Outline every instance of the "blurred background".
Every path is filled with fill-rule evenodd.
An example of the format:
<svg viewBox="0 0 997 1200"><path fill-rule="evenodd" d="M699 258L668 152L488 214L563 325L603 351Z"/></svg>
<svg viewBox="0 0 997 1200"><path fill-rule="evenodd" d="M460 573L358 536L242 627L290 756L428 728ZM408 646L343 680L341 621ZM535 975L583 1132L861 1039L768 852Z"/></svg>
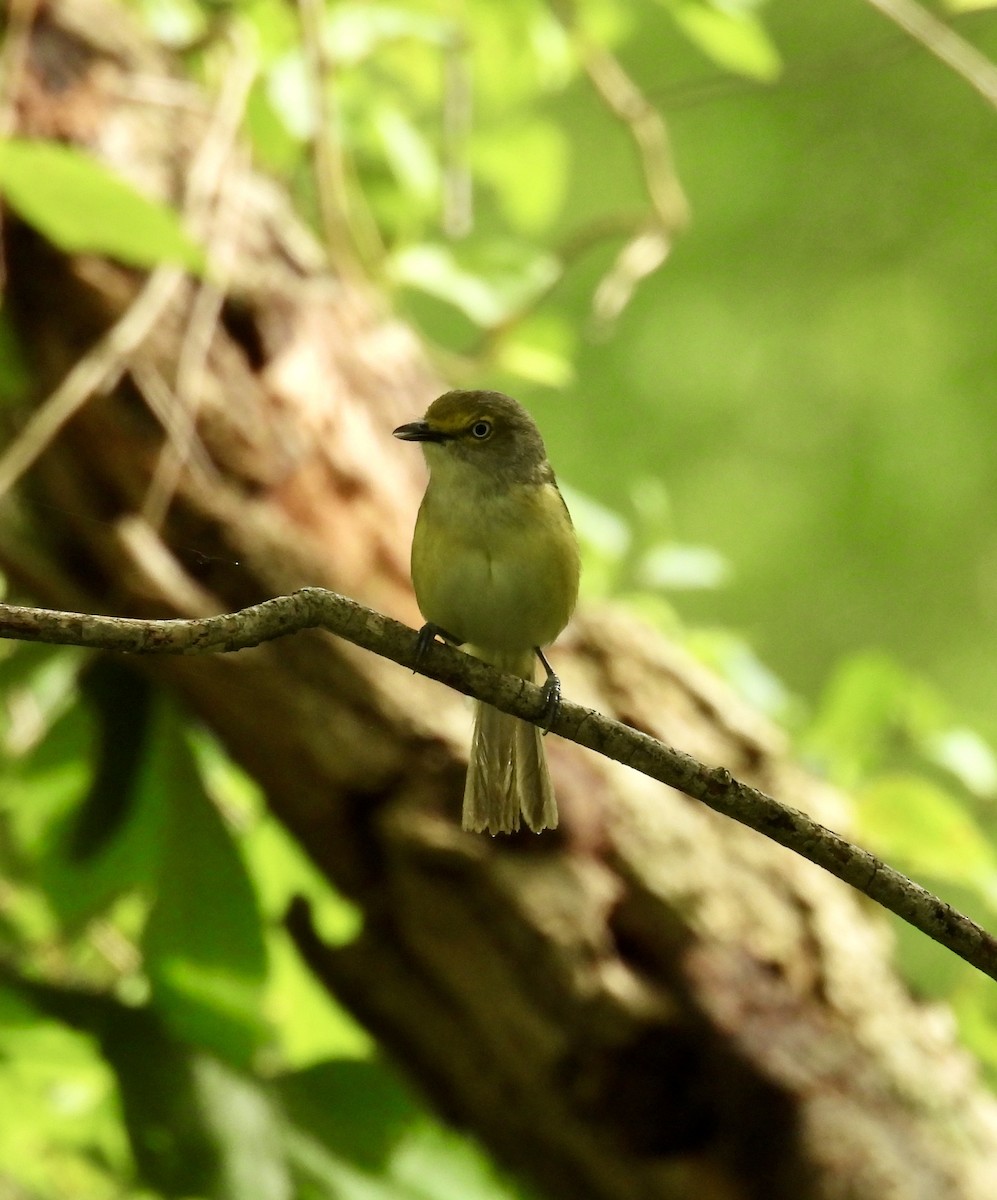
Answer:
<svg viewBox="0 0 997 1200"><path fill-rule="evenodd" d="M991 926L997 909L997 653L997 402L997 65L997 5L960 0L921 9L920 41L897 22L915 6L850 0L644 0L391 2L133 0L127 7L208 91L220 88L233 53L252 56L257 70L243 124L256 161L286 187L319 234L344 246L338 267L368 274L424 339L443 378L514 393L537 417L583 537L587 600L622 599L684 643L793 734L800 759L854 796L857 829L870 847ZM327 1084L325 1122L345 1077L378 1119L338 1136L349 1165L322 1158L314 1195L473 1197L519 1195L472 1146L433 1123L387 1073L364 1067L373 1043L308 978L277 925L290 894L309 893L336 937L350 936L350 907L330 894L209 737L179 731L176 715L159 717L156 746L185 745L183 767L216 797L241 838L237 856L215 815L204 835L271 925L245 935L244 962L260 986L229 997L242 1038L263 1022L297 1076L283 1097L307 1125ZM116 896L103 936L126 976L146 910L122 885L125 856L94 881L44 875L45 850L89 771L75 655L26 649L5 658L3 935L15 948L52 946L58 925ZM15 991L1 992L0 1110L30 1112L33 1141L5 1121L0 1132L1 1196L121 1196L128 1142L96 1043L59 1023L53 997L35 996L47 1023ZM997 1001L972 970L898 925L904 970L915 989L953 1003L967 1043L997 1079ZM0 155L0 186L10 207L58 242L58 222L37 171ZM1 323L0 393L13 404L27 387L11 328ZM138 821L129 861L152 854L153 828ZM330 225L335 208L347 214L346 238ZM175 936L160 920L148 944Z"/></svg>

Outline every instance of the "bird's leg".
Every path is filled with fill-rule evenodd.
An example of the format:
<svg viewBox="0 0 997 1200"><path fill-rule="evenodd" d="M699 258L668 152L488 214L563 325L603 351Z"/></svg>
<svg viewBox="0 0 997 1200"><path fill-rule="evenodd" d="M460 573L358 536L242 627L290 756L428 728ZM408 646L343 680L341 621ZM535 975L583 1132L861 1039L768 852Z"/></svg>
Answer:
<svg viewBox="0 0 997 1200"><path fill-rule="evenodd" d="M418 636L413 670L418 671L425 655L430 645L439 638L445 643L459 647L462 643L460 639L433 623L426 623L420 630Z"/></svg>
<svg viewBox="0 0 997 1200"><path fill-rule="evenodd" d="M542 729L545 736L549 731L559 709L561 698L561 685L558 677L547 660L540 647L534 647L535 652L544 668L547 677L543 687L543 694L544 704Z"/></svg>

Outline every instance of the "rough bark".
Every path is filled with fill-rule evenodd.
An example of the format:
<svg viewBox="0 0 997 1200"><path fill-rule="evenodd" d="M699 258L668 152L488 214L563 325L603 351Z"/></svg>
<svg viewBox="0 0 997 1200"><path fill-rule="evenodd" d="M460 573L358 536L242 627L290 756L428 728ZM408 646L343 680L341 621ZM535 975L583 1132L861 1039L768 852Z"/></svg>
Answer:
<svg viewBox="0 0 997 1200"><path fill-rule="evenodd" d="M323 946L301 906L288 919L315 973L376 1035L446 1115L477 1133L500 1159L557 1195L583 1200L980 1198L997 1194L997 1110L955 1042L948 1014L913 1003L890 967L890 938L877 912L816 868L678 794L552 738L548 747L564 820L557 833L493 839L460 833L458 815L469 720L460 697L327 636L313 633L226 657L145 661L141 667L184 698L264 787L270 805L329 878L363 909L364 933L346 949ZM85 404L38 461L24 485L23 519L3 525L4 567L25 593L48 605L148 616L189 616L238 607L309 583L328 586L414 624L419 620L408 584L407 547L422 480L415 454L390 439L391 427L420 413L442 386L410 331L388 315L370 288L327 277L319 254L279 193L233 157L218 176L217 205L229 244L230 280L216 320L191 324L200 285L186 279L114 385ZM41 9L15 99L18 132L67 138L93 150L145 187L176 200L210 122L199 98L177 79L156 103L138 100L137 80L170 79L171 65L122 24L121 12L79 1ZM846 812L835 795L789 763L778 735L681 653L621 611L582 612L554 653L567 695L611 713L842 827ZM144 280L135 272L95 259L63 256L8 213L4 228L9 297L43 397L134 299ZM150 378L175 388L183 347L206 332L208 351L193 388L171 396L172 415L189 413L196 431L166 505L154 472L183 439L177 421L150 412Z"/></svg>

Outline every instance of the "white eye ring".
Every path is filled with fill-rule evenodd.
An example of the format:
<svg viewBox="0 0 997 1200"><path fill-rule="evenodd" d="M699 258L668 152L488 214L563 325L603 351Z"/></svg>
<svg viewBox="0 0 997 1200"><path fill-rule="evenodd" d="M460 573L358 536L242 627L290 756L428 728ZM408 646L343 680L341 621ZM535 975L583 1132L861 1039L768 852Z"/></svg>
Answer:
<svg viewBox="0 0 997 1200"><path fill-rule="evenodd" d="M475 422L470 428L470 433L475 439L482 440L486 440L492 434L492 425L490 421L482 419Z"/></svg>

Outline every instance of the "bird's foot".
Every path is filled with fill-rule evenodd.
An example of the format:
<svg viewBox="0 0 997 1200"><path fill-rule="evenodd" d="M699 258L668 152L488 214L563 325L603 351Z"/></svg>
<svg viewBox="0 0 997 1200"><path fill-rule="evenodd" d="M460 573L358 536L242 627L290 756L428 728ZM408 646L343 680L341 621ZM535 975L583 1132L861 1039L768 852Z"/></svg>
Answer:
<svg viewBox="0 0 997 1200"><path fill-rule="evenodd" d="M462 644L458 638L434 623L426 623L419 631L417 641L413 669L418 672L430 645L438 639L450 645L457 646Z"/></svg>
<svg viewBox="0 0 997 1200"><path fill-rule="evenodd" d="M561 686L559 678L553 670L540 648L536 646L535 651L545 670L547 678L543 686L543 706L541 728L545 736L550 730L559 710L561 699Z"/></svg>

